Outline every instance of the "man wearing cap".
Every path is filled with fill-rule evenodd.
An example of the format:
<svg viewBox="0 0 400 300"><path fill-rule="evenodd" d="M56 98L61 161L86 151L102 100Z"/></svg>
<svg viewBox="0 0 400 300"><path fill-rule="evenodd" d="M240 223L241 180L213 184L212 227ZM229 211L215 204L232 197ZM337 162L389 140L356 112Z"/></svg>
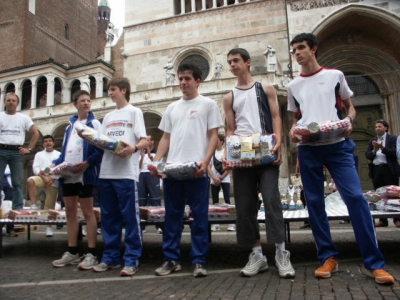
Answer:
<svg viewBox="0 0 400 300"><path fill-rule="evenodd" d="M398 181L400 174L400 166L397 160L396 151L396 145L397 137L388 134L389 125L387 121L383 120L377 120L375 123L375 131L378 135L369 141L368 148L365 154L367 159L371 160L370 167L370 173L369 175L373 183L374 189L388 185L398 185ZM388 222L387 218L381 218L375 226L378 227L388 227ZM400 218L394 218L393 221L396 227L400 228Z"/></svg>

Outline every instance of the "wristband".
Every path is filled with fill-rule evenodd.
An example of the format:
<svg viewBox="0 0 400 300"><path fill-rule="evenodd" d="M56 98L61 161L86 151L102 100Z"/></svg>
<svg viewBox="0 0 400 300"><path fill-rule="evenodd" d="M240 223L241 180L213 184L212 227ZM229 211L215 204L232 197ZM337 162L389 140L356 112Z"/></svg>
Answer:
<svg viewBox="0 0 400 300"><path fill-rule="evenodd" d="M352 116L348 115L347 118L349 118L351 124L353 124L354 118Z"/></svg>
<svg viewBox="0 0 400 300"><path fill-rule="evenodd" d="M133 153L135 153L139 150L137 145L135 145L135 149Z"/></svg>

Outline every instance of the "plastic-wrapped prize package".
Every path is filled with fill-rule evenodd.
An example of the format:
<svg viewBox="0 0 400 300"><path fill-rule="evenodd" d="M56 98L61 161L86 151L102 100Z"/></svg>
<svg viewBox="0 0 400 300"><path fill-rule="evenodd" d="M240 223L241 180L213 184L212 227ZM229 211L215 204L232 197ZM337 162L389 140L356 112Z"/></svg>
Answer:
<svg viewBox="0 0 400 300"><path fill-rule="evenodd" d="M390 185L388 186L384 186L377 189L376 188L376 193L388 198L400 198L400 187L395 185Z"/></svg>
<svg viewBox="0 0 400 300"><path fill-rule="evenodd" d="M196 162L174 163L169 163L155 162L148 165L148 168L151 172L156 174L163 178L168 178L178 180L194 179L195 178L192 174L197 171L199 167Z"/></svg>
<svg viewBox="0 0 400 300"><path fill-rule="evenodd" d="M327 141L335 139L339 137L341 133L347 130L350 125L350 121L346 119L333 122L328 121L316 123L317 122L313 122L309 124L297 124L294 129L294 133L298 139L300 139L302 143L314 142L319 141Z"/></svg>
<svg viewBox="0 0 400 300"><path fill-rule="evenodd" d="M81 133L81 137L86 141L90 143L103 150L108 150L112 152L116 153L120 151L124 148L122 141L115 139L109 137L105 135L100 133L94 129L83 124L79 122L75 122L74 128L77 132ZM131 157L130 154L126 159Z"/></svg>
<svg viewBox="0 0 400 300"><path fill-rule="evenodd" d="M76 168L77 167L73 164L66 162L64 162L52 168L47 167L46 169L45 167L44 173L45 175L51 177L49 178L57 179L61 177L70 177L75 175L72 173Z"/></svg>
<svg viewBox="0 0 400 300"><path fill-rule="evenodd" d="M242 137L235 135L227 136L226 140L227 158L228 165L232 167L250 167L258 165L266 165L271 164L277 159L276 155L271 152L275 146L275 134L265 135L257 133L250 136L246 136Z"/></svg>

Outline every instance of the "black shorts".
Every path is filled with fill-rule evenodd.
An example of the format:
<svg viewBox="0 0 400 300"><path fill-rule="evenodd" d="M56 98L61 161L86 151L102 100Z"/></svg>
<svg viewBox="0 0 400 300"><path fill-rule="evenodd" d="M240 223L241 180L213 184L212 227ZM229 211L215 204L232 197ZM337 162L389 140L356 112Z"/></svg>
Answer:
<svg viewBox="0 0 400 300"><path fill-rule="evenodd" d="M77 196L80 198L88 198L93 197L94 187L93 185L84 185L81 183L75 183L71 184L64 184L62 185L63 193L63 197L68 197Z"/></svg>

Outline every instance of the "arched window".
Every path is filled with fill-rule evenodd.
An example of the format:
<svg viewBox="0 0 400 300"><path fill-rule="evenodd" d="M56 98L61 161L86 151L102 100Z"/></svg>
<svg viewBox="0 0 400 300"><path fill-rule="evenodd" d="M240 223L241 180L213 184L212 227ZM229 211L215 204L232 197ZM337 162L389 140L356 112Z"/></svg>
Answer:
<svg viewBox="0 0 400 300"><path fill-rule="evenodd" d="M65 24L64 33L65 39L69 40L69 28L68 24Z"/></svg>
<svg viewBox="0 0 400 300"><path fill-rule="evenodd" d="M207 59L202 56L198 54L192 54L183 59L180 65L185 64L193 64L200 68L200 69L202 72L202 76L201 81L204 81L207 77L209 75L210 69L209 63Z"/></svg>
<svg viewBox="0 0 400 300"><path fill-rule="evenodd" d="M346 81L347 81L350 88L354 93L355 96L369 95L380 94L380 92L377 86L376 85L371 79L366 76L359 75L353 74L346 74Z"/></svg>

